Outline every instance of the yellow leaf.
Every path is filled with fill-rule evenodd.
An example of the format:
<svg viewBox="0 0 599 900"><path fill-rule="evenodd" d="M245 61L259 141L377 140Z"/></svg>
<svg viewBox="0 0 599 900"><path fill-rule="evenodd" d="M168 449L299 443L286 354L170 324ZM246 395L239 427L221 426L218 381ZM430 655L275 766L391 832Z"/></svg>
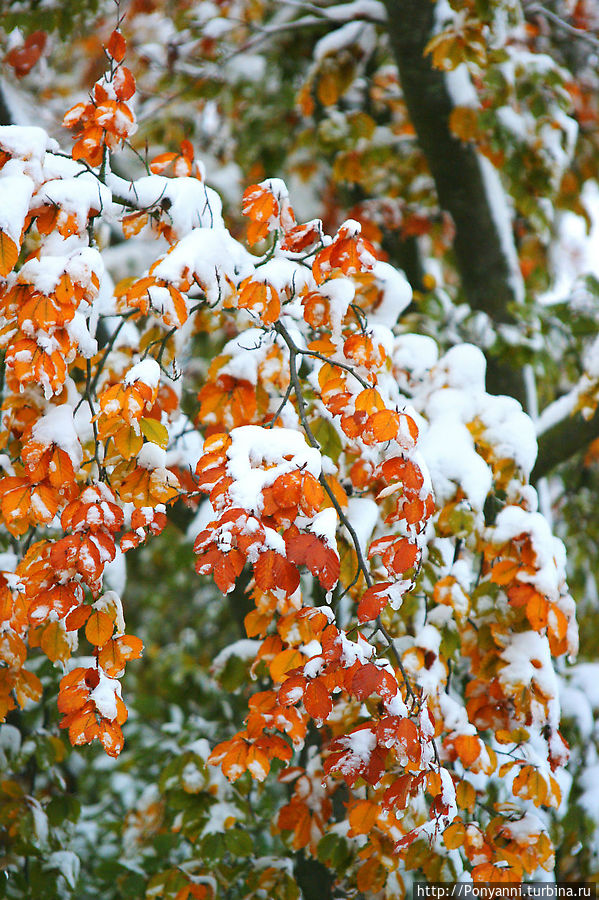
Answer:
<svg viewBox="0 0 599 900"><path fill-rule="evenodd" d="M70 657L70 646L65 632L58 622L51 622L44 628L40 643L41 649L52 662L63 661Z"/></svg>
<svg viewBox="0 0 599 900"><path fill-rule="evenodd" d="M169 437L167 428L156 419L146 418L141 418L140 423L141 431L147 440L158 445L163 449L166 449Z"/></svg>
<svg viewBox="0 0 599 900"><path fill-rule="evenodd" d="M136 434L135 430L130 426L124 425L114 435L114 441L117 451L124 459L128 460L137 456L141 449L143 444L143 438L141 434Z"/></svg>
<svg viewBox="0 0 599 900"><path fill-rule="evenodd" d="M461 820L457 820L446 829L443 834L443 841L447 849L451 850L459 848L463 844L466 833L466 829L464 824Z"/></svg>
<svg viewBox="0 0 599 900"><path fill-rule="evenodd" d="M472 812L474 808L476 799L476 793L472 784L465 780L459 782L456 788L456 801L459 808L468 810Z"/></svg>

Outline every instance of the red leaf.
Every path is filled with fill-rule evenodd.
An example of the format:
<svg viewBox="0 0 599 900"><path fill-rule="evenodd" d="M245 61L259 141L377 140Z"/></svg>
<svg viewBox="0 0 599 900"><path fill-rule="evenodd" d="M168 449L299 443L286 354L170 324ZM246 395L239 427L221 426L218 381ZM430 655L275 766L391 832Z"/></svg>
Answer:
<svg viewBox="0 0 599 900"><path fill-rule="evenodd" d="M117 62L121 62L125 56L126 46L126 41L121 32L115 30L111 34L106 48L111 57Z"/></svg>
<svg viewBox="0 0 599 900"><path fill-rule="evenodd" d="M397 852L402 849L408 848L418 835L418 829L413 829L409 832L395 844L394 848L394 852Z"/></svg>
<svg viewBox="0 0 599 900"><path fill-rule="evenodd" d="M411 774L406 773L398 778L384 793L382 803L383 807L388 808L396 806L400 809L405 809L406 807L413 778Z"/></svg>
<svg viewBox="0 0 599 900"><path fill-rule="evenodd" d="M405 718L399 721L397 728L397 735L399 742L405 750L408 757L415 762L419 762L421 755L421 748L418 729L414 722L409 719Z"/></svg>
<svg viewBox="0 0 599 900"><path fill-rule="evenodd" d="M39 59L43 51L47 41L47 34L43 31L37 31L29 35L22 46L13 48L5 57L5 61L14 68L16 74L18 78L25 76L33 67Z"/></svg>
<svg viewBox="0 0 599 900"><path fill-rule="evenodd" d="M320 579L321 584L326 591L331 590L338 581L340 568L340 561L335 551L327 546L325 542L314 534L301 533L296 529L289 529L285 535L285 540L288 558L297 565L306 565L312 574Z"/></svg>
<svg viewBox="0 0 599 900"><path fill-rule="evenodd" d="M366 590L358 606L357 614L358 620L361 623L376 619L386 605L388 600L387 589L391 586L392 582L384 582L373 585Z"/></svg>
<svg viewBox="0 0 599 900"><path fill-rule="evenodd" d="M302 675L298 674L296 675L290 675L283 684L279 690L278 695L278 703L284 706L290 706L296 704L303 696L304 691L307 679Z"/></svg>
<svg viewBox="0 0 599 900"><path fill-rule="evenodd" d="M283 588L288 595L293 594L299 585L300 577L297 568L280 554L273 550L265 550L258 558L254 566L254 576L258 587L264 591L276 588Z"/></svg>
<svg viewBox="0 0 599 900"><path fill-rule="evenodd" d="M377 692L381 678L381 669L371 663L367 663L359 668L352 678L351 685L351 692L354 693L358 700L365 700L373 694Z"/></svg>
<svg viewBox="0 0 599 900"><path fill-rule="evenodd" d="M306 688L303 699L305 709L311 717L318 720L322 720L326 719L332 710L333 706L329 693L321 680L316 679L309 682Z"/></svg>
<svg viewBox="0 0 599 900"><path fill-rule="evenodd" d="M415 564L418 556L418 548L406 538L401 538L385 551L382 557L383 565L390 571L396 574L403 574Z"/></svg>

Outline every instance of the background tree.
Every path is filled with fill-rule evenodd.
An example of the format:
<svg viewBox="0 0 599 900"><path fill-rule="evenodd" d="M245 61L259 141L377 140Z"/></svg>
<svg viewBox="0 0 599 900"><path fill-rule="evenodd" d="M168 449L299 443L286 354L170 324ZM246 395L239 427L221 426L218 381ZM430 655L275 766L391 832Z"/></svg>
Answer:
<svg viewBox="0 0 599 900"><path fill-rule="evenodd" d="M4 527L0 744L5 772L0 822L7 897L32 897L396 897L415 879L517 880L554 872L559 878L594 878L597 871L595 697L596 489L597 121L597 14L592 4L495 2L145 3L124 6L21 4L5 16L0 145L3 389L1 509ZM572 665L577 642L572 595L583 627L579 664Z"/></svg>

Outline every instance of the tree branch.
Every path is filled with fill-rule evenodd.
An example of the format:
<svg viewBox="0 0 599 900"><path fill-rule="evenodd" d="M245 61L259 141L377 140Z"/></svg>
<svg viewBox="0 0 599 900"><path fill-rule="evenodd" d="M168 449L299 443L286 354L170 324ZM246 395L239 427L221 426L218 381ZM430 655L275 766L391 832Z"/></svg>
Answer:
<svg viewBox="0 0 599 900"><path fill-rule="evenodd" d="M585 448L588 444L599 436L599 409L590 420L585 419L580 413L562 419L538 436L538 456L529 480L534 483L548 474L556 466L566 461Z"/></svg>
<svg viewBox="0 0 599 900"><path fill-rule="evenodd" d="M450 95L445 74L433 68L429 56L423 53L433 31L436 4L426 0L384 0L388 16L387 31L398 68L406 106L435 183L441 207L451 213L456 229L454 248L465 296L472 308L484 311L497 323L515 324L514 316L509 310L510 304L519 301L519 273L514 263L516 257L511 235L498 218L498 210L490 193L488 164L471 145L465 144L453 136L449 128L449 116L455 105ZM488 389L496 393L505 393L523 399L521 372L492 358L488 362Z"/></svg>
<svg viewBox="0 0 599 900"><path fill-rule="evenodd" d="M0 125L4 126L13 124L13 116L7 101L1 82L0 83Z"/></svg>

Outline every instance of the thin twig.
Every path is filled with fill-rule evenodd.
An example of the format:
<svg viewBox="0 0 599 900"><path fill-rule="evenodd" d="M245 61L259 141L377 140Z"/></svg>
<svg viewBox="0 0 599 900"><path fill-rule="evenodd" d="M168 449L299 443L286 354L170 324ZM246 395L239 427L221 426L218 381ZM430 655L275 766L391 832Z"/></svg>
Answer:
<svg viewBox="0 0 599 900"><path fill-rule="evenodd" d="M284 325L280 321L275 323L275 329L281 336L287 345L290 356L290 370L291 380L298 404L298 413L309 442L316 449L320 450L320 445L313 433L307 419L305 403L298 374L296 357L300 351L293 341ZM372 586L373 580L365 561L359 539L351 523L343 511L334 493L326 480L325 476L321 472L319 481L327 494L338 515L340 520L351 536L357 554L358 566L364 575L368 587Z"/></svg>
<svg viewBox="0 0 599 900"><path fill-rule="evenodd" d="M273 428L277 420L282 412L290 397L291 391L293 387L291 379L286 391L282 401L276 411L271 421L267 425L268 428Z"/></svg>
<svg viewBox="0 0 599 900"><path fill-rule="evenodd" d="M316 358L332 366L338 367L347 371L366 389L372 389L373 385L369 383L359 375L355 371L350 365L331 359L316 351L306 350L300 348L296 348L297 353L303 356L307 356Z"/></svg>
<svg viewBox="0 0 599 900"><path fill-rule="evenodd" d="M413 708L415 706L420 707L420 700L412 687L408 676L393 640L390 634L382 623L380 616L376 618L377 629L385 638L391 651L397 666L401 672L405 687L407 696L411 698Z"/></svg>
<svg viewBox="0 0 599 900"><path fill-rule="evenodd" d="M542 16L552 22L565 32L581 40L585 41L594 47L599 49L599 38L593 34L591 34L584 30L576 27L567 22L551 10L538 3L533 3L525 7L525 12L527 15L532 14L537 14Z"/></svg>

